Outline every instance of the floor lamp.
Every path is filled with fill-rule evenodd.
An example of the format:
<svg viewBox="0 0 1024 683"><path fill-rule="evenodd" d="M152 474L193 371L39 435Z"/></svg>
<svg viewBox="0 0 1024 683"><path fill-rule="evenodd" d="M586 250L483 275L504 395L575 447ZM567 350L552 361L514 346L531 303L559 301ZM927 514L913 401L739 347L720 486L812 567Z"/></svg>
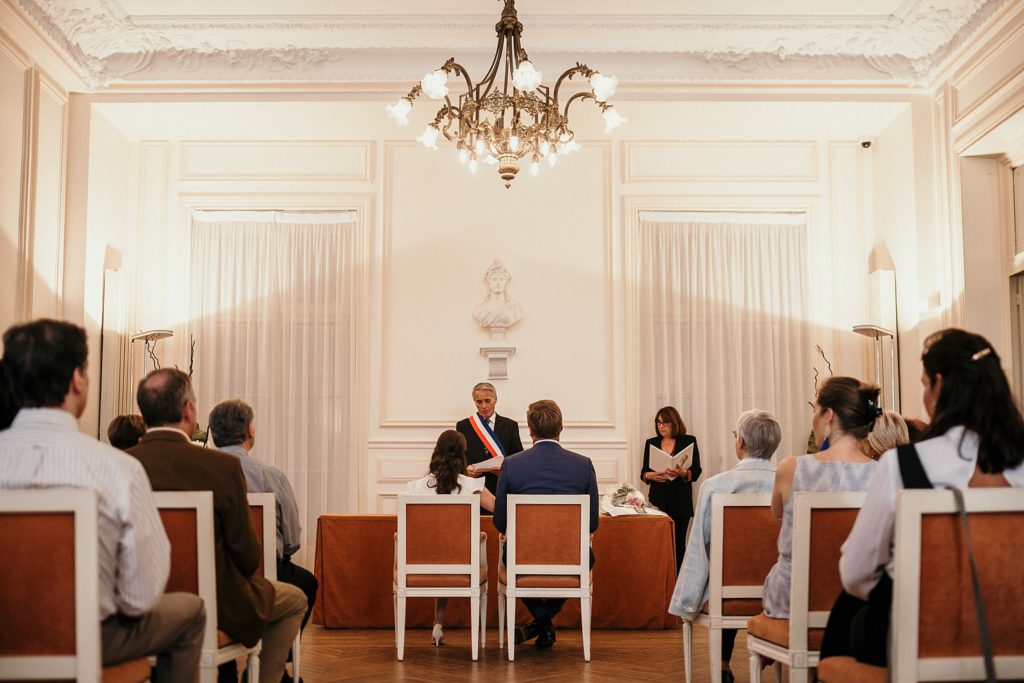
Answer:
<svg viewBox="0 0 1024 683"><path fill-rule="evenodd" d="M875 384L888 390L889 396L888 409L898 411L897 396L897 379L898 365L896 353L895 335L893 331L876 325L865 324L853 326L852 331L873 339L875 359ZM886 337L890 339L889 382L883 382L883 341ZM883 404L886 403L884 392L883 394Z"/></svg>
<svg viewBox="0 0 1024 683"><path fill-rule="evenodd" d="M154 344L158 341L173 336L173 331L165 329L153 329L133 335L130 339L130 370L129 391L133 393L135 389L134 374L135 365L134 356L135 343L142 340L146 354L143 359L143 364L145 369L145 357L151 355L151 349L150 344ZM130 401L131 408L131 412L134 413L136 406L136 401ZM154 360L154 369L156 369L156 364Z"/></svg>

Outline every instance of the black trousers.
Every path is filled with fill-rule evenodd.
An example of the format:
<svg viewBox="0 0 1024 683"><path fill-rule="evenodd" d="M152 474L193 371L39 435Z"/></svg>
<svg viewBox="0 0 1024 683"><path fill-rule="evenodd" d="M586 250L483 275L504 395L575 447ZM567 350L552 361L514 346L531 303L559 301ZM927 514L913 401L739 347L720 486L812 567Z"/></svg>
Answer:
<svg viewBox="0 0 1024 683"><path fill-rule="evenodd" d="M722 662L724 664L730 663L738 631L735 629L722 629L722 642L721 646Z"/></svg>
<svg viewBox="0 0 1024 683"><path fill-rule="evenodd" d="M318 583L314 575L303 567L293 564L288 556L278 559L277 565L277 577L279 581L295 586L304 592L307 598L307 609L300 628L304 629L309 619L316 600L318 589Z"/></svg>
<svg viewBox="0 0 1024 683"><path fill-rule="evenodd" d="M820 651L821 659L832 656L851 656L861 662L878 666L886 666L888 657L888 635L892 594L892 582L884 571L880 580L866 602L843 591L836 600L829 615Z"/></svg>
<svg viewBox="0 0 1024 683"><path fill-rule="evenodd" d="M677 576L684 559L687 531L691 516L684 517L672 517L674 524L675 557L677 568Z"/></svg>
<svg viewBox="0 0 1024 683"><path fill-rule="evenodd" d="M534 620L543 624L550 623L564 605L567 600L563 598L520 598L531 614ZM592 570L595 561L595 557L592 549L590 549L589 565ZM502 548L502 564L505 564L505 548ZM510 605L508 609L515 609L514 605Z"/></svg>

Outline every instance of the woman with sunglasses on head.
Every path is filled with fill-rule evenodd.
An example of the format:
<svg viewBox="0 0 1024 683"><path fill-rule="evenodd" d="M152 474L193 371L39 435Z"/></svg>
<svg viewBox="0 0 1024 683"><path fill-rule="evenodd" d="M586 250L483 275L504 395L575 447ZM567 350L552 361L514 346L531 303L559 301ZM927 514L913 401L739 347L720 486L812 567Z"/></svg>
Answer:
<svg viewBox="0 0 1024 683"><path fill-rule="evenodd" d="M935 333L926 340L922 357L923 402L931 422L921 439L902 453L895 449L884 452L870 481L864 505L842 549L840 572L845 591L833 608L822 646L821 657L851 655L863 662L884 666L887 659L887 643L893 570L893 545L897 494L903 488L1024 487L1024 419L1013 397L997 353L986 338L952 327Z"/></svg>
<svg viewBox="0 0 1024 683"><path fill-rule="evenodd" d="M649 501L668 515L675 522L675 543L677 572L683 561L688 523L693 514L692 482L699 478L701 471L699 452L696 438L687 433L686 426L675 407L665 406L657 412L655 423L656 435L645 442L641 480L650 484ZM691 444L693 448L689 465L681 468L655 471L650 465L651 446L656 447L673 456Z"/></svg>

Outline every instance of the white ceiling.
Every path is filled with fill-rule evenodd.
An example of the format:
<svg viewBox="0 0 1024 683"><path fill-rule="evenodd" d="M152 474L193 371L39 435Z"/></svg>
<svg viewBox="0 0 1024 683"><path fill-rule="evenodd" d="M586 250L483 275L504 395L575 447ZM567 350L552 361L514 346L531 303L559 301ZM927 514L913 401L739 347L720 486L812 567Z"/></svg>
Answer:
<svg viewBox="0 0 1024 683"><path fill-rule="evenodd" d="M13 0L80 68L87 81L96 86L124 83L277 83L409 82L453 56L474 75L487 67L495 46L494 27L503 5L495 0L162 0ZM1009 0L638 0L520 0L517 7L524 28L523 45L539 68L553 75L581 60L624 81L928 83L950 52Z"/></svg>

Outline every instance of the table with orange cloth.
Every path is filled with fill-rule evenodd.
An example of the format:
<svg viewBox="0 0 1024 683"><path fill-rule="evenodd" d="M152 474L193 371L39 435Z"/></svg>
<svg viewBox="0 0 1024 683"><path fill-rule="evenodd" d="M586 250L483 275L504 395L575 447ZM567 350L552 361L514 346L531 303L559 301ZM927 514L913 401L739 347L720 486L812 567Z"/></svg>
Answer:
<svg viewBox="0 0 1024 683"><path fill-rule="evenodd" d="M602 517L592 542L594 551L592 628L602 629L662 629L676 627L680 620L666 612L675 583L674 530L672 519L660 516ZM313 613L313 622L331 628L394 628L392 588L393 582L394 538L397 526L396 515L322 515L317 522L315 573L321 588ZM497 628L498 535L489 516L481 516L481 531L486 532L489 580L487 615L487 626ZM407 626L428 627L432 624L432 598L410 598L407 603ZM469 600L454 598L449 606L446 625L469 626ZM569 600L554 622L559 627L578 627L580 623L579 600ZM517 624L529 621L529 613L520 602L517 609Z"/></svg>

